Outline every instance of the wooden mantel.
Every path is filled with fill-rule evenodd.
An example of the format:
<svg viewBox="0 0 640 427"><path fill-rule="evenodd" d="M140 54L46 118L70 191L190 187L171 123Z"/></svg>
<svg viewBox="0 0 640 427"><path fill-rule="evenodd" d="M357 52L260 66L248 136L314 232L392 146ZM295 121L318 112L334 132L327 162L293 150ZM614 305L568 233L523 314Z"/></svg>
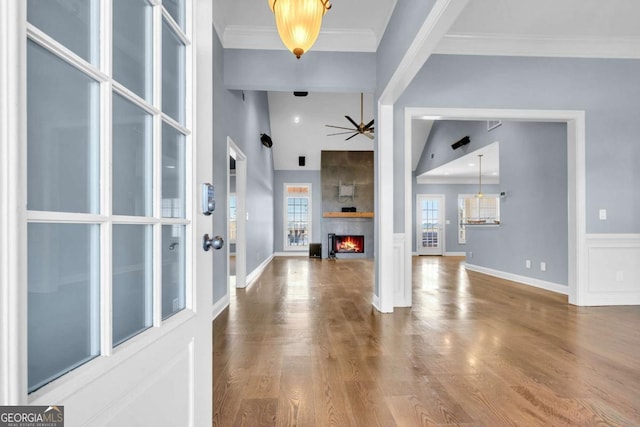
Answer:
<svg viewBox="0 0 640 427"><path fill-rule="evenodd" d="M323 212L323 217L328 218L374 218L374 212Z"/></svg>

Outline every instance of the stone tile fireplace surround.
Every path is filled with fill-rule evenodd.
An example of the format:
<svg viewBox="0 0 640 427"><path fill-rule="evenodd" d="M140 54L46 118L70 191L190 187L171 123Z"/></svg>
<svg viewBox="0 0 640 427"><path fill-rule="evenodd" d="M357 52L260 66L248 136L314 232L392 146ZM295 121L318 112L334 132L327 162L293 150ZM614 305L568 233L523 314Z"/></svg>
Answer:
<svg viewBox="0 0 640 427"><path fill-rule="evenodd" d="M338 235L364 235L364 253L336 253L336 259L363 258L373 258L374 254L374 166L373 151L322 151L321 163L322 202L323 214L321 230L322 257L327 259L329 251L328 235L332 233ZM355 208L355 212L342 213L343 208ZM354 194L349 195L352 189ZM340 184L344 186L341 191Z"/></svg>

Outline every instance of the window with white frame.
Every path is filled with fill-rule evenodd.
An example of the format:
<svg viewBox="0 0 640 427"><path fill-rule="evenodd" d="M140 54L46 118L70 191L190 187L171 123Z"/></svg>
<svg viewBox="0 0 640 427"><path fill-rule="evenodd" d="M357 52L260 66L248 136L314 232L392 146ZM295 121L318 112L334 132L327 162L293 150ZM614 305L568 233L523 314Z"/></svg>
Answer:
<svg viewBox="0 0 640 427"><path fill-rule="evenodd" d="M27 175L28 293L28 388L31 392L99 355L108 356L114 348L151 327L160 327L165 320L187 307L187 249L191 230L187 178L191 172L190 119L187 114L190 40L186 27L186 0L158 2L145 0L27 0Z"/></svg>
<svg viewBox="0 0 640 427"><path fill-rule="evenodd" d="M311 184L288 184L284 183L284 250L308 250L311 231Z"/></svg>
<svg viewBox="0 0 640 427"><path fill-rule="evenodd" d="M471 225L477 226L488 225L500 225L500 199L499 195L493 194L485 194L481 197L475 194L460 194L458 197L458 243L462 244L466 243L466 226Z"/></svg>

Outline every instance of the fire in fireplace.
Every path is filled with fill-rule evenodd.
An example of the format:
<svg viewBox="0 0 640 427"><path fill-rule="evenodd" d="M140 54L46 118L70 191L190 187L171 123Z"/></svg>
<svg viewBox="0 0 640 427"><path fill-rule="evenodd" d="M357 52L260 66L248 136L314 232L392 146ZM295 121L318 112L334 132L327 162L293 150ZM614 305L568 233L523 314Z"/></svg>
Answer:
<svg viewBox="0 0 640 427"><path fill-rule="evenodd" d="M364 253L364 235L334 235L334 251L337 253Z"/></svg>

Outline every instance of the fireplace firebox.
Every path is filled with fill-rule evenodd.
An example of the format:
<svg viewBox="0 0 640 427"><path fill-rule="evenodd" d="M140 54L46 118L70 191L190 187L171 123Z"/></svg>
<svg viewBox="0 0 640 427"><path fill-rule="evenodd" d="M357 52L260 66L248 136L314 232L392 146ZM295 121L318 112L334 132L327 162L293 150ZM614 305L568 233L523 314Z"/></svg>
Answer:
<svg viewBox="0 0 640 427"><path fill-rule="evenodd" d="M330 252L329 255L330 258L334 257L336 253L364 253L364 235L343 235L329 234L328 236Z"/></svg>

